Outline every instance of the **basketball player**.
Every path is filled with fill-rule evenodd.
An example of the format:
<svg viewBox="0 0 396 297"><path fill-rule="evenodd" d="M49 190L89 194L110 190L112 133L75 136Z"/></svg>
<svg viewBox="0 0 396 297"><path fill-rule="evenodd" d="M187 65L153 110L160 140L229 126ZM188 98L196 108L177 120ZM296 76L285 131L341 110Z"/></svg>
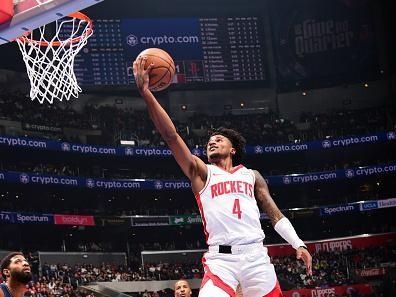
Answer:
<svg viewBox="0 0 396 297"><path fill-rule="evenodd" d="M186 176L190 179L203 222L204 230L210 250L203 257L203 263L205 272L200 291L199 297L234 297L238 283L240 283L244 297L259 297L266 296L277 297L282 295L273 266L267 253L267 248L263 246L264 234L259 220L260 214L258 205L267 213L275 229L296 251L297 259L302 259L305 263L308 276L312 274L311 266L312 262L311 256L302 240L298 236L291 223L280 211L270 195L266 182L259 172L245 168L241 163L244 150L245 140L238 132L230 129L221 128L211 134L206 148L209 164L205 164L201 159L191 154L190 150L178 134L172 121L148 88L150 71L154 65L149 65L145 70L146 57L138 57L133 64L134 75L139 92L144 99L150 116L156 128L171 150L177 162Z"/></svg>
<svg viewBox="0 0 396 297"><path fill-rule="evenodd" d="M192 291L188 281L184 280L178 280L175 284L175 292L174 296L177 297L191 297L192 293Z"/></svg>
<svg viewBox="0 0 396 297"><path fill-rule="evenodd" d="M31 270L29 264L25 258L22 253L16 252L12 252L3 258L0 264L1 274L6 283L0 284L0 297L23 297L26 290L26 286L32 278Z"/></svg>

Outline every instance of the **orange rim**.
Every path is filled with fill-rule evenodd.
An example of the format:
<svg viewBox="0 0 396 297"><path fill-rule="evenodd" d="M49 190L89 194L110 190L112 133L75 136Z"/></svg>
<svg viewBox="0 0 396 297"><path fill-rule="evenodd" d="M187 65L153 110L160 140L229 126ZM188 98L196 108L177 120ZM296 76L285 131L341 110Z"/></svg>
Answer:
<svg viewBox="0 0 396 297"><path fill-rule="evenodd" d="M88 28L82 35L66 41L55 41L51 42L34 40L28 38L25 36L29 36L32 32L28 32L27 34L17 38L19 40L25 43L28 43L43 46L53 46L57 47L63 44L72 42L72 44L77 43L84 37L91 34L93 31L93 23L91 19L86 15L80 12L76 12L69 15L69 17L70 17L88 22Z"/></svg>

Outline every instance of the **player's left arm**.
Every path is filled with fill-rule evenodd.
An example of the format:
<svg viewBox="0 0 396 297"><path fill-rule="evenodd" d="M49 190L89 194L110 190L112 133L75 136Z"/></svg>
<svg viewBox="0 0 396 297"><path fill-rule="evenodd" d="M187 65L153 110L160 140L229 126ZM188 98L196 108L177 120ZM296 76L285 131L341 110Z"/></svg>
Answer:
<svg viewBox="0 0 396 297"><path fill-rule="evenodd" d="M275 203L271 196L269 192L268 186L266 182L262 176L258 171L254 170L255 178L255 197L260 208L265 211L278 234L296 249L296 253L297 259L302 259L306 266L308 275L312 275L312 258L304 242L300 239L290 221L284 216Z"/></svg>

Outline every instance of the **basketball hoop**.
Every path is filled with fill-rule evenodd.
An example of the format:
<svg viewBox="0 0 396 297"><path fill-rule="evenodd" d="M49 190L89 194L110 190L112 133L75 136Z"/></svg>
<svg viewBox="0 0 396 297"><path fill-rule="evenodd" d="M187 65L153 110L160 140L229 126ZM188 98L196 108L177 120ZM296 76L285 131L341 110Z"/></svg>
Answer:
<svg viewBox="0 0 396 297"><path fill-rule="evenodd" d="M88 38L93 35L93 29L92 20L82 13L76 12L65 18L55 21L55 26L53 32L45 25L27 34L16 39L20 50L23 56L31 86L30 95L31 101L36 99L42 104L45 100L52 104L54 99L61 101L68 100L72 97L77 98L82 91L78 84L74 71L74 59L79 52L87 43ZM51 38L46 37L51 34Z"/></svg>

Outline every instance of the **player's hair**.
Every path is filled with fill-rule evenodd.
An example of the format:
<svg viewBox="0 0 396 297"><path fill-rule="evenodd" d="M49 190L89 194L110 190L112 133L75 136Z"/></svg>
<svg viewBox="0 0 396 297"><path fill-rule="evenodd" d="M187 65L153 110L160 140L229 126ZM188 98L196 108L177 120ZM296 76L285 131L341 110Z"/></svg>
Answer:
<svg viewBox="0 0 396 297"><path fill-rule="evenodd" d="M176 286L176 284L181 281L182 281L186 282L189 288L191 289L190 283L189 283L187 279L184 279L182 278L178 280L174 283L175 288Z"/></svg>
<svg viewBox="0 0 396 297"><path fill-rule="evenodd" d="M215 135L221 135L229 139L236 152L232 157L233 166L235 166L241 164L244 156L245 154L245 149L246 141L244 137L238 132L235 130L227 128L221 127L218 128L210 131L209 133L210 137L211 137Z"/></svg>
<svg viewBox="0 0 396 297"><path fill-rule="evenodd" d="M19 255L25 256L20 252L12 252L8 254L1 260L0 265L1 274L4 280L6 279L6 275L3 272L4 269L8 269L10 264L11 264L11 259L16 256Z"/></svg>

